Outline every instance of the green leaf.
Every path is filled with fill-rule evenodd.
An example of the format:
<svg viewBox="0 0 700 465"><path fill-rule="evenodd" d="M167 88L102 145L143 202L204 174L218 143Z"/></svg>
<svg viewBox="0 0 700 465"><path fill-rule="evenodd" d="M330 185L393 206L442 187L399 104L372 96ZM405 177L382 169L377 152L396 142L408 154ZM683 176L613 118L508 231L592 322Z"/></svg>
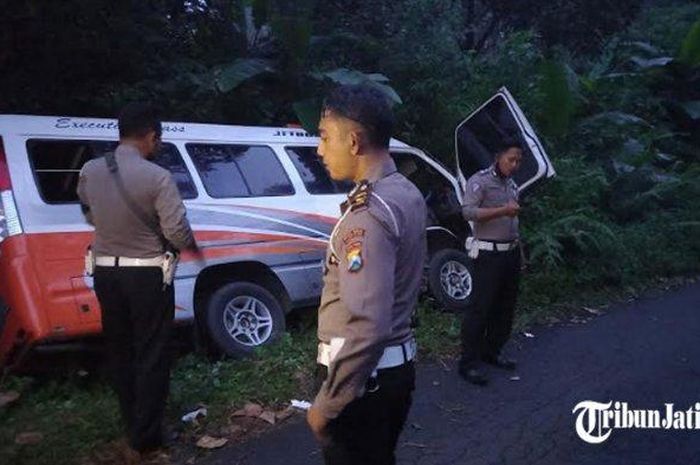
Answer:
<svg viewBox="0 0 700 465"><path fill-rule="evenodd" d="M633 41L629 43L629 44L651 55L659 55L661 52L657 47L647 42L637 41Z"/></svg>
<svg viewBox="0 0 700 465"><path fill-rule="evenodd" d="M646 150L646 146L642 142L635 138L629 138L624 141L622 148L623 155L628 159L636 157L642 154Z"/></svg>
<svg viewBox="0 0 700 465"><path fill-rule="evenodd" d="M385 83L390 79L381 74L377 73L366 74L360 71L344 68L340 68L322 73L319 76L323 76L340 85L350 85L367 84L379 89L393 104L402 104L402 99L392 87ZM318 78L319 74L315 72L314 77Z"/></svg>
<svg viewBox="0 0 700 465"><path fill-rule="evenodd" d="M673 61L673 57L667 57L667 56L648 59L643 58L636 56L629 58L634 64L643 69L647 69L657 67L663 67Z"/></svg>
<svg viewBox="0 0 700 465"><path fill-rule="evenodd" d="M229 92L237 87L247 80L264 73L273 72L277 71L269 60L255 59L237 59L231 64L220 69L216 82L218 89L222 92Z"/></svg>
<svg viewBox="0 0 700 465"><path fill-rule="evenodd" d="M682 43L678 58L680 62L684 63L689 66L694 67L700 65L700 19L693 24L693 25Z"/></svg>
<svg viewBox="0 0 700 465"><path fill-rule="evenodd" d="M322 73L326 77L338 84L343 85L355 85L360 84L368 80L367 75L361 72L344 68L340 68L334 70Z"/></svg>
<svg viewBox="0 0 700 465"><path fill-rule="evenodd" d="M303 128L311 134L316 134L318 130L318 124L320 120L321 107L322 103L320 98L312 98L293 103L293 109Z"/></svg>
<svg viewBox="0 0 700 465"><path fill-rule="evenodd" d="M401 104L403 103L401 98L395 90L391 86L384 84L376 82L371 82L370 84L375 87L382 91L389 99L393 104Z"/></svg>
<svg viewBox="0 0 700 465"><path fill-rule="evenodd" d="M377 82L389 82L389 78L382 74L378 73L371 73L366 75L370 80Z"/></svg>
<svg viewBox="0 0 700 465"><path fill-rule="evenodd" d="M700 100L691 101L685 102L680 105L684 110L688 116L694 120L700 119Z"/></svg>

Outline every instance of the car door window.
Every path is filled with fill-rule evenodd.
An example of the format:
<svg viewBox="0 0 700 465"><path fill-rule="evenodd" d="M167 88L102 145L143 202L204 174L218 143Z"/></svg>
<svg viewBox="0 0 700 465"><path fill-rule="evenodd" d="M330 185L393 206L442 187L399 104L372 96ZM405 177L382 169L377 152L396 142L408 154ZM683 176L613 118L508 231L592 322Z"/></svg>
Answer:
<svg viewBox="0 0 700 465"><path fill-rule="evenodd" d="M456 128L455 139L459 170L463 176L462 183L476 172L493 164L495 153L503 140L507 139L519 141L523 148L523 155L520 168L514 175L514 180L521 188L525 188L540 179L553 176L554 171L541 143L524 114L506 88L501 88L499 92L473 113Z"/></svg>

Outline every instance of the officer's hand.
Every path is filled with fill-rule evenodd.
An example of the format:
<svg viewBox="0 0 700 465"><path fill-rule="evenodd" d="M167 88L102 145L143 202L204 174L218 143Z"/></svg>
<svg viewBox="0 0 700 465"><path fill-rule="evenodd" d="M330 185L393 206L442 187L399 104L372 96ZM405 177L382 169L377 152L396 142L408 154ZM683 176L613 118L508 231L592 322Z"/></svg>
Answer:
<svg viewBox="0 0 700 465"><path fill-rule="evenodd" d="M518 203L512 200L502 207L504 215L504 216L513 217L517 216L519 213L520 207Z"/></svg>
<svg viewBox="0 0 700 465"><path fill-rule="evenodd" d="M327 428L329 421L316 407L312 405L307 412L307 421L312 431L318 442L322 445L327 444L330 440Z"/></svg>

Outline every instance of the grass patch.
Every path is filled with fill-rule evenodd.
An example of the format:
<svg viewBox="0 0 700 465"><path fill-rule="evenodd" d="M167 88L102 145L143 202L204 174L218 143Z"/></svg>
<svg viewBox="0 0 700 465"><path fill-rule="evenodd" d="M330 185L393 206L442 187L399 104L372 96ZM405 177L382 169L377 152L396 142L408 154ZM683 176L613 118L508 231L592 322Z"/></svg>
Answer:
<svg viewBox="0 0 700 465"><path fill-rule="evenodd" d="M71 464L76 463L96 446L119 435L120 431L116 398L106 384L99 382L88 382L73 378L43 382L25 378L10 378L1 389L19 391L22 395L17 404L0 410L0 462L13 465L34 464ZM15 435L26 432L37 432L42 434L42 440L37 444L15 445Z"/></svg>
<svg viewBox="0 0 700 465"><path fill-rule="evenodd" d="M170 409L174 417L198 405L208 405L211 413L209 420L215 422L246 402L253 402L278 407L288 402L293 396L309 395L315 364L316 341L314 329L304 328L294 332L285 334L277 344L260 350L256 357L250 360L224 360L213 362L197 354L190 354L180 360L172 376L170 403Z"/></svg>

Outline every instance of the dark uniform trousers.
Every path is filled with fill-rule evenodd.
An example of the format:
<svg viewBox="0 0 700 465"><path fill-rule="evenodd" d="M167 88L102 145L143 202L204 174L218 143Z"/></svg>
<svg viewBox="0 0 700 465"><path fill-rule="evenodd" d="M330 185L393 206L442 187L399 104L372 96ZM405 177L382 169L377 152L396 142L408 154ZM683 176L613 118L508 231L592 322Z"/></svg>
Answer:
<svg viewBox="0 0 700 465"><path fill-rule="evenodd" d="M95 290L102 309L102 325L110 362L110 374L119 399L120 410L127 427L128 440L134 449L142 451L163 445L161 427L169 386L169 375L171 363L171 355L169 351L169 339L174 313L174 288L170 285L164 288L161 268L152 267L96 267L94 275Z"/></svg>
<svg viewBox="0 0 700 465"><path fill-rule="evenodd" d="M473 291L468 305L464 312L461 328L462 356L459 366L464 369L472 368L474 363L482 358L498 356L503 346L510 336L519 284L521 258L520 251L517 247L511 251L505 252L480 250L477 258L472 260L472 285Z"/></svg>
<svg viewBox="0 0 700 465"><path fill-rule="evenodd" d="M412 394L415 388L415 368L413 362L408 362L400 366L378 370L376 379L370 379L367 384L365 395L354 400L345 407L337 418L330 421L328 428L330 442L323 446L323 454L326 465L394 465L396 461L394 453L396 445L412 403ZM326 379L327 371L326 366L318 365L318 386Z"/></svg>

